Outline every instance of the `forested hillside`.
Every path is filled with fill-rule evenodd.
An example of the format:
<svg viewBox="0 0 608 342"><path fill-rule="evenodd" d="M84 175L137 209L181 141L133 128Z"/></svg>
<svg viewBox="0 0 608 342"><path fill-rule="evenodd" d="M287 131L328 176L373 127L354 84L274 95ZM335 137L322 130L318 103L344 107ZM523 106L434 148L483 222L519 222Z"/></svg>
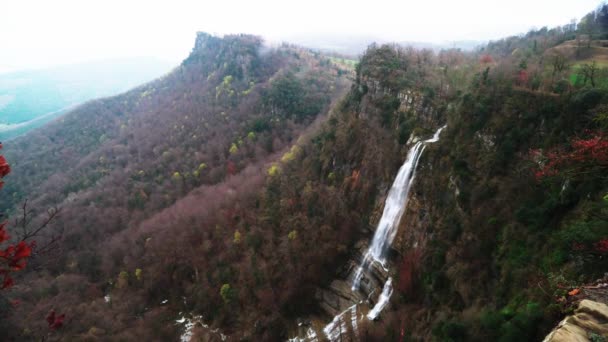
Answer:
<svg viewBox="0 0 608 342"><path fill-rule="evenodd" d="M453 49L435 52L391 45L370 45L353 70L348 62L294 46L264 47L260 38L247 35L215 37L200 32L191 55L170 75L121 95L83 105L41 130L4 145L12 170L5 180L1 208L10 218L20 214L19 205L27 198L33 222L42 221L47 207L62 208L49 229L49 238L61 236L52 257L35 257L10 291L2 293L2 327L10 340L40 340L48 311L65 314L64 326L46 335L50 340L175 340L296 341L518 341L541 340L583 297L603 302L608 238L608 137L608 71L604 64L608 6L603 6L577 25L538 30L491 43L471 53ZM409 180L413 184L386 261L363 277L366 285L378 280L391 286L365 292L349 285L380 220L391 185L415 146L422 148ZM366 315L384 297L389 304L373 317ZM588 338L606 338L591 331Z"/></svg>
<svg viewBox="0 0 608 342"><path fill-rule="evenodd" d="M22 328L11 329L16 339L35 338L33 327L45 323L36 316L38 311L60 306L73 321L68 329L71 336L84 337L93 325L107 332L107 336L155 336L152 328L129 331L143 314L157 315L162 300L171 295L157 277L176 278L172 271L162 270L171 262L166 255L147 264L139 254L135 260L132 252L142 253L145 246L160 243L163 247L175 246L181 236L197 226L165 225L162 230L170 233L168 238L137 235L141 223L191 192L207 194L207 202L191 203L201 215L231 197L222 198L222 187L228 187L226 196L235 191L228 185L245 181L253 190L264 173L250 171L265 166L272 156L285 151L316 120L325 116L332 102L345 91L350 71L313 52L287 45L274 49L263 48L261 38L241 34L219 38L200 33L190 56L169 75L118 96L91 102L78 108L44 128L5 146L6 158L11 161L13 172L7 177L1 204L3 211L12 216L19 215L16 209L27 198L33 222L43 219L46 208L61 207L61 213L53 223L53 235L62 234L61 249L51 261L47 260L43 272L28 275L11 294L24 299L13 315L15 325L27 324L33 336L21 335ZM233 236L235 227L200 226L198 241L206 241L205 235L216 232ZM102 298L115 290L117 303L109 307ZM150 321L151 325L173 332L174 327L159 325ZM125 315L125 320L115 320L113 310ZM190 262L188 258L175 260L178 264ZM152 218L148 224L164 222ZM120 300L120 293L132 300ZM123 284L128 274L129 286ZM176 286L176 293L185 289Z"/></svg>
<svg viewBox="0 0 608 342"><path fill-rule="evenodd" d="M450 64L443 70L455 96L448 99L445 115L437 124L448 123L438 143L427 148L419 167L416 183L396 241L393 273L398 284L392 311L387 312L381 324L370 324L367 338L376 340L503 341L541 340L583 297L606 302L595 290L605 279L608 227L606 212L608 142L606 136L607 71L601 62L607 55L601 47L607 27L603 14L607 7L601 7L597 14L589 15L586 20L596 20L594 35L579 38L586 26L543 29L489 44L475 56L450 55L451 60L461 60L461 65ZM403 63L403 59L395 58L376 67L381 70ZM400 96L396 88L388 86L395 102ZM399 77L388 75L380 80L398 82Z"/></svg>

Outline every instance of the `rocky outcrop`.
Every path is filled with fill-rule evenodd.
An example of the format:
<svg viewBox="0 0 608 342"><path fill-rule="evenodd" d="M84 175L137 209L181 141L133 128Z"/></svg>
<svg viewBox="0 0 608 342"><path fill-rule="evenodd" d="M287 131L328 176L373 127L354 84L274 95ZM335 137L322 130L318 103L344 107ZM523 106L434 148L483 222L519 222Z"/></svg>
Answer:
<svg viewBox="0 0 608 342"><path fill-rule="evenodd" d="M353 292L351 288L353 279L359 268L360 261L363 257L368 247L367 241L360 241L356 246L351 260L338 272L337 277L328 287L317 289L316 298L323 310L331 316L335 316L355 304L362 302L368 302L366 303L374 305L375 295L379 294L382 289L384 283L388 277L388 272L376 264L372 264L370 269L365 271L362 276L359 291Z"/></svg>
<svg viewBox="0 0 608 342"><path fill-rule="evenodd" d="M332 316L334 316L338 314L354 304L364 299L361 295L352 291L350 283L344 280L337 279L333 281L328 288L318 289L316 294L316 298L319 302L322 309Z"/></svg>
<svg viewBox="0 0 608 342"><path fill-rule="evenodd" d="M580 302L574 314L567 317L544 339L544 342L550 342L593 341L608 339L608 307L606 304L585 299Z"/></svg>

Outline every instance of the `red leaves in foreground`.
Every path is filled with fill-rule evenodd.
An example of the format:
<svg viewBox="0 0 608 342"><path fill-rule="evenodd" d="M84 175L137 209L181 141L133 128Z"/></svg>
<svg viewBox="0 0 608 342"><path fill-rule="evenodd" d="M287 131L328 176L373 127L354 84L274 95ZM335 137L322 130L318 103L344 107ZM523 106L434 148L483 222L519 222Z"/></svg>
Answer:
<svg viewBox="0 0 608 342"><path fill-rule="evenodd" d="M561 173L568 172L574 173L581 172L594 167L604 168L608 167L608 140L602 132L589 132L590 137L586 139L573 139L570 143L570 148L553 149L544 154L539 150L531 150L530 154L533 160L538 163L539 167L535 172L535 176L538 181L544 178L555 176Z"/></svg>
<svg viewBox="0 0 608 342"><path fill-rule="evenodd" d="M14 285L14 281L10 275L11 272L19 271L26 267L27 259L32 255L32 249L35 245L35 241L29 244L24 241L21 241L15 245L11 244L4 249L0 248L0 274L3 278L0 289L5 289ZM3 183L2 183L1 179L10 173L10 167L3 155L0 155L0 189ZM6 230L6 222L2 222L0 225L0 243L3 243L9 240L9 235ZM0 149L3 147L0 143Z"/></svg>
<svg viewBox="0 0 608 342"><path fill-rule="evenodd" d="M53 310L47 315L46 320L48 324L49 328L49 329L54 330L60 329L63 325L64 320L65 318L65 314L57 315L56 314L54 310Z"/></svg>
<svg viewBox="0 0 608 342"><path fill-rule="evenodd" d="M5 289L10 287L15 283L10 275L13 272L19 271L25 268L28 259L32 253L32 249L35 245L35 241L29 244L24 241L20 241L17 245L12 244L5 248L0 250L0 276L3 276L3 280L0 289ZM5 223L0 224L0 243L6 241L9 237L5 229L6 222Z"/></svg>
<svg viewBox="0 0 608 342"><path fill-rule="evenodd" d="M10 173L10 166L7 162L4 156L0 155L0 177L4 177Z"/></svg>
<svg viewBox="0 0 608 342"><path fill-rule="evenodd" d="M4 157L5 156L0 155L0 189L2 188L3 182L1 179L10 173L10 165L9 165ZM2 144L0 142L0 149L2 148Z"/></svg>

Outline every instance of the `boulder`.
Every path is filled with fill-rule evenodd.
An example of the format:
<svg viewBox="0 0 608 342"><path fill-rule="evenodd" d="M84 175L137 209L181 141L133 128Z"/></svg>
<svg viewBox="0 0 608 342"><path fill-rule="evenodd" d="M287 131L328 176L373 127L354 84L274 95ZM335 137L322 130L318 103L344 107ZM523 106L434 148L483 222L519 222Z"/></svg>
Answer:
<svg viewBox="0 0 608 342"><path fill-rule="evenodd" d="M600 336L604 338L608 338L608 306L605 304L585 299L580 302L574 314L567 317L544 339L544 342L551 342L582 341L590 341L592 336Z"/></svg>

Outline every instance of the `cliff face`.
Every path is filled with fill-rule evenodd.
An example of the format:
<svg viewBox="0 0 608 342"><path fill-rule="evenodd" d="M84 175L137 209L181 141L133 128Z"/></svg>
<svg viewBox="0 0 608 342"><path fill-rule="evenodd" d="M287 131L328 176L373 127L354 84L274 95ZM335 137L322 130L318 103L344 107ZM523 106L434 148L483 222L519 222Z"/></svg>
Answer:
<svg viewBox="0 0 608 342"><path fill-rule="evenodd" d="M396 258L395 250L388 251L390 262L384 266L374 262L361 269L361 265L383 212L389 189L395 180L395 176L417 140L430 138L445 121L445 108L450 95L442 92L441 80L430 71L436 67L432 61L417 65L416 60L424 57L424 53L387 46L370 48L357 67L356 82L340 107L336 108L328 126L318 136L326 136L331 134L337 141L320 140L321 151L331 151L331 164L327 165L330 173L336 175L336 184L340 184L341 196L349 207L358 206L358 229L349 236L347 258L338 259L331 278L315 291L317 304L321 310L320 314L313 315L310 325L293 330L291 336L298 335L305 340L314 340L308 335L337 340L370 339L369 330L370 321L366 316L380 300L381 293L385 291L388 278L397 272L393 262ZM409 230L413 235L421 239L425 232ZM359 276L361 280L358 286L353 290L354 279ZM423 226L428 222L421 220L418 225ZM400 242L399 248L406 249L405 244ZM410 206L420 207L415 200ZM386 72L387 68L393 68L392 72ZM413 243L407 247L418 246Z"/></svg>
<svg viewBox="0 0 608 342"><path fill-rule="evenodd" d="M471 87L466 95L451 103L447 115L447 128L437 145L428 147L420 163L417 181L395 245L399 255L395 262L405 269L414 260L417 264L415 282L401 298L403 304L414 304L413 312L420 310L427 313L425 320L416 324L404 323L413 337L469 339L515 336L527 339L540 339L560 317L560 310L568 310L557 298L566 295L568 288L564 283L575 284L601 275L602 256L590 251L573 249L572 245L584 239L574 227L598 224L607 227L585 215L591 212L605 212L605 204L601 198L605 190L604 180L598 173L586 179L570 173L541 180L530 157L530 151L542 146L548 149L583 131L584 123L571 121L599 103L599 98L582 100L587 91L560 97L544 93L510 88L493 79L494 85L477 88ZM608 231L597 226L602 232L592 238L597 243ZM576 106L577 101L584 101L586 105ZM522 319L530 320L527 324L520 323ZM591 182L600 186L592 189Z"/></svg>
<svg viewBox="0 0 608 342"><path fill-rule="evenodd" d="M546 336L543 342L591 341L599 340L603 340L608 334L608 304L587 300L582 300L578 305L574 313L564 318L554 330Z"/></svg>
<svg viewBox="0 0 608 342"><path fill-rule="evenodd" d="M368 171L378 166L381 171L371 184L376 194L374 205L363 211L365 227L375 227L389 186L412 143L447 122L447 126L438 143L427 146L420 160L408 206L393 245L388 272L371 272L363 277L372 284L362 292L366 302L368 293L378 293L380 284L390 275L394 280L394 293L388 310L381 315L382 325L360 323L357 329L370 339L400 334L423 340L540 340L569 309L562 299L578 283L601 276L606 252L602 244L608 233L605 218L608 202L603 197L606 191L605 165L601 158L584 156L581 146L604 140L596 113L603 112L607 97L604 89L574 88L562 94L522 85L509 76L512 60L506 60L488 66L464 59L461 65L448 65L441 73L431 58L389 46L371 48L358 65L356 82L336 119L338 127L356 120L374 128L356 132L358 139L368 142L379 136L383 137L382 151L399 151L387 158L379 149L371 160L364 153L377 146L369 144L352 159L355 144L334 154L333 166L348 175L354 168L366 182L374 175ZM352 332L346 309L361 299L346 287L371 235L371 230L354 241L349 260L343 263L333 280L316 292L320 307L330 316L340 313L334 326L341 322ZM564 162L563 169L546 170L546 166ZM327 323L329 318L320 316L318 321ZM460 78L464 69L470 78ZM559 162L551 160L562 153Z"/></svg>

